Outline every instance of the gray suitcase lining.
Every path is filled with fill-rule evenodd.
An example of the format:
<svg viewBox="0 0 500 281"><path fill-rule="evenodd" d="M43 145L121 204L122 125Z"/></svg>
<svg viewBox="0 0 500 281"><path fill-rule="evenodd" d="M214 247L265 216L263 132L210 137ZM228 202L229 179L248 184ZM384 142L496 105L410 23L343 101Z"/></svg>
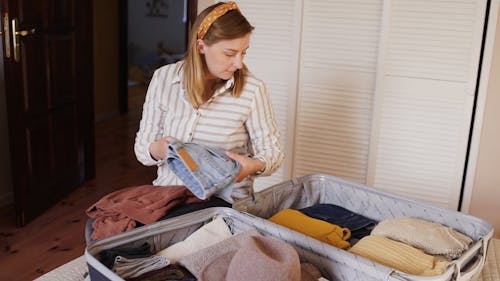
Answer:
<svg viewBox="0 0 500 281"><path fill-rule="evenodd" d="M394 270L390 278L397 280L470 280L469 275L479 272L483 265L489 240L493 234L493 229L490 224L478 218L454 211L449 210L426 203L381 191L367 186L338 178L334 176L322 174L311 174L281 183L254 194L253 198L247 198L237 202L233 205L234 209L267 219L279 211L287 208L300 209L320 203L325 203L338 205L357 213L378 221L391 218L407 216L420 218L449 226L471 237L476 242L441 276L429 277L410 275ZM346 256L342 254L343 251L335 251L324 249L334 254L330 258L336 261L344 261L349 264L354 261L366 264L366 259L356 256ZM376 263L372 263L372 268L354 266L371 276L381 276L374 271L380 270ZM389 280L378 277L376 280ZM354 280L341 278L338 280ZM337 269L343 271L343 267Z"/></svg>
<svg viewBox="0 0 500 281"><path fill-rule="evenodd" d="M261 234L275 237L294 246L303 262L309 262L315 265L325 277L331 280L356 280L365 281L386 280L390 281L403 280L427 281L468 280L482 268L488 243L493 234L493 229L488 223L477 218L431 205L375 190L366 186L343 180L328 175L314 174L282 183L256 193L254 198L245 199L234 204L232 208L248 213L244 213L228 208L213 208L202 210L149 225L93 242L87 247L85 252L92 280L123 280L98 261L97 256L100 251L117 247L139 245L146 242L153 246L154 252L184 239L197 229L217 216L222 216L234 234L240 233L254 226ZM399 216L410 216L422 218L450 226L468 235L477 242L442 275L430 277L410 275L403 273L334 247L270 222L265 219L285 208L300 209L317 203L326 203L335 204L378 221Z"/></svg>
<svg viewBox="0 0 500 281"><path fill-rule="evenodd" d="M139 228L107 238L96 241L88 246L85 253L90 270L91 280L123 280L99 262L98 253L107 249L138 246L146 242L150 244L155 252L184 239L196 230L217 216L222 216L234 235L255 227L263 235L275 237L292 245L297 251L302 262L308 262L314 264L320 271L324 277L330 280L381 280L358 270L354 270L350 264L343 264L331 259L328 254L318 252L313 249L323 248L323 244L298 233L294 233L283 227L271 223L266 220L242 213L229 208L209 208ZM388 276L392 270L380 265L380 269L375 272L377 277ZM334 269L338 266L345 266L346 270L341 272ZM330 247L334 251L341 251L336 248ZM371 269L373 265L368 265L366 269ZM342 250L343 254L351 254ZM310 242L317 245L309 245Z"/></svg>

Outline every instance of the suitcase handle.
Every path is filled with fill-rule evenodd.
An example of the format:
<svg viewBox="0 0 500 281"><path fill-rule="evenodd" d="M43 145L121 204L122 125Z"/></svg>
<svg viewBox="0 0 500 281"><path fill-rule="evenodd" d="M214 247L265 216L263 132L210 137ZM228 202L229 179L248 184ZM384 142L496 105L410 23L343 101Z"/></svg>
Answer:
<svg viewBox="0 0 500 281"><path fill-rule="evenodd" d="M492 234L488 234L488 236L481 239L470 248L462 257L457 260L453 261L448 268L445 273L449 272L447 276L451 276L453 281L469 281L478 274L479 274L483 267L486 260L486 252L488 244L489 238L491 238ZM396 271L393 271L387 280L400 280L405 281L410 280L414 280L414 275L410 275ZM433 281L443 280L441 275L435 277L439 279L430 278L425 280Z"/></svg>
<svg viewBox="0 0 500 281"><path fill-rule="evenodd" d="M480 244L477 248L475 255L470 259L465 261L461 261L457 260L454 264L454 274L457 278L454 280L461 281L467 281L472 279L472 277L479 273L482 269L484 265L487 252L487 240L482 239Z"/></svg>
<svg viewBox="0 0 500 281"><path fill-rule="evenodd" d="M455 267L456 279L458 281L462 281L462 280L466 281L471 280L473 276L479 272L482 268L484 264L485 260L484 255L480 254L478 254L473 258L475 259L473 263L469 266L466 266L469 268L465 271L462 271L459 263L455 263Z"/></svg>

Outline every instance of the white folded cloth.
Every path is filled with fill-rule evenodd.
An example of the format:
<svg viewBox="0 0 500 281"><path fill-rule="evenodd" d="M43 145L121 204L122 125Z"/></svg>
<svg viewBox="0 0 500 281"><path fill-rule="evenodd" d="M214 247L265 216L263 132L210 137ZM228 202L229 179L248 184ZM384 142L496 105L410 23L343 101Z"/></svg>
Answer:
<svg viewBox="0 0 500 281"><path fill-rule="evenodd" d="M407 217L398 217L400 218L389 219L382 221L372 230L371 235L381 235L397 241L403 242L424 251L429 254L436 255L443 255L448 258L453 259L460 257L463 252L468 249L473 240L467 236L449 227L436 223L417 218Z"/></svg>
<svg viewBox="0 0 500 281"><path fill-rule="evenodd" d="M181 258L188 255L231 237L232 234L222 217L217 217L211 222L203 226L194 232L182 241L174 244L156 253L155 255L164 256L172 263L176 263Z"/></svg>

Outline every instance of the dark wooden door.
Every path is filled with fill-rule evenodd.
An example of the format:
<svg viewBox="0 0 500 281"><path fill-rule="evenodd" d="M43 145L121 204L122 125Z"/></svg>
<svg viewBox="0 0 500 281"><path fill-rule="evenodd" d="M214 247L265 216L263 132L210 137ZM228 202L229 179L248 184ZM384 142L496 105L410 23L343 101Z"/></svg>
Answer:
<svg viewBox="0 0 500 281"><path fill-rule="evenodd" d="M20 227L40 214L86 180L94 176L94 170L92 51L92 1L64 0L0 0L2 4L2 25L4 44L4 56L7 116L9 131L12 173L17 222Z"/></svg>

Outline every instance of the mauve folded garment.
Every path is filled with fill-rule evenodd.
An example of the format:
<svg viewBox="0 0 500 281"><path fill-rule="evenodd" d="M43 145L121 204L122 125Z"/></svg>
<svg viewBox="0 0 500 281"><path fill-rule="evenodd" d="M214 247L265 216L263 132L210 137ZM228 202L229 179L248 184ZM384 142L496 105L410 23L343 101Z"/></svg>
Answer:
<svg viewBox="0 0 500 281"><path fill-rule="evenodd" d="M185 186L167 186L163 187L148 185L142 185L120 189L105 196L86 210L88 216L95 219L92 225L93 227L92 240L99 239L120 233L134 228L137 222L144 224L149 224L155 222L164 215L171 209L176 206L183 204L203 201L194 196Z"/></svg>

